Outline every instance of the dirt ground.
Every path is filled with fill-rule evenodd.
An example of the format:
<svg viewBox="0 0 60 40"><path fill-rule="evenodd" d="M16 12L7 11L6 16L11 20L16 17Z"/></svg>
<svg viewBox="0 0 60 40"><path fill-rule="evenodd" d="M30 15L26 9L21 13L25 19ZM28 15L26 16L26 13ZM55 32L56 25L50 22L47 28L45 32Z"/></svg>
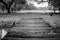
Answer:
<svg viewBox="0 0 60 40"><path fill-rule="evenodd" d="M54 15L53 16L47 15L46 14L37 14L37 13L36 14L9 14L9 15L0 15L0 22L3 20L3 21L6 21L7 22L7 21L14 21L16 22L22 19L24 19L24 18L43 18L46 22L49 22L51 25L55 23L57 23L58 25L60 25L60 14ZM29 39L23 38L23 39L21 39L21 40L58 40L58 39L51 39L49 38L47 39L46 37L45 39L41 39L41 38L28 38ZM20 40L19 38L18 40ZM60 27L60 26L59 26ZM17 40L17 39L16 39Z"/></svg>

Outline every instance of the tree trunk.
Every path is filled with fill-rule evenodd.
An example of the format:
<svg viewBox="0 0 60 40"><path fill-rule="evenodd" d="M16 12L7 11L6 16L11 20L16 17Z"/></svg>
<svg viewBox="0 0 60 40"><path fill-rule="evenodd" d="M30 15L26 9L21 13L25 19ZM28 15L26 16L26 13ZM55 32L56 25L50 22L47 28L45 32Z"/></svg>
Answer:
<svg viewBox="0 0 60 40"><path fill-rule="evenodd" d="M7 4L7 6L5 6L8 12L6 13L10 13L10 8Z"/></svg>
<svg viewBox="0 0 60 40"><path fill-rule="evenodd" d="M10 8L6 9L8 10L8 13L10 13Z"/></svg>

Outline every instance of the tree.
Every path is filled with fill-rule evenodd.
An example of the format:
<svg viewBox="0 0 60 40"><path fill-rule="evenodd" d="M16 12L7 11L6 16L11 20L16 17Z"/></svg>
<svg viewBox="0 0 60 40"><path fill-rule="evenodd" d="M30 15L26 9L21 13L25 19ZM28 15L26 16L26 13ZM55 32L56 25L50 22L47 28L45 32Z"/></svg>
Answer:
<svg viewBox="0 0 60 40"><path fill-rule="evenodd" d="M6 2L6 0L4 1L5 0L0 0L0 1L6 8L9 14L11 12L10 10L12 3L13 5L14 0L13 0Z"/></svg>
<svg viewBox="0 0 60 40"><path fill-rule="evenodd" d="M11 12L11 10L13 10L13 9L11 9L11 7L14 4L14 6L16 6L15 4L19 5L18 4L21 4L21 6L20 6L18 9L20 9L20 7L22 7L22 5L24 5L26 1L25 0L11 0L11 1L10 0L0 0L0 1L5 6L9 14ZM15 4L14 3L15 3Z"/></svg>
<svg viewBox="0 0 60 40"><path fill-rule="evenodd" d="M49 0L51 5L55 8L59 8L60 11L60 0Z"/></svg>
<svg viewBox="0 0 60 40"><path fill-rule="evenodd" d="M20 11L22 8L23 10L23 8L25 5L26 1L24 0L17 0L19 1L15 0L15 6L14 4L15 9L14 7L15 11Z"/></svg>

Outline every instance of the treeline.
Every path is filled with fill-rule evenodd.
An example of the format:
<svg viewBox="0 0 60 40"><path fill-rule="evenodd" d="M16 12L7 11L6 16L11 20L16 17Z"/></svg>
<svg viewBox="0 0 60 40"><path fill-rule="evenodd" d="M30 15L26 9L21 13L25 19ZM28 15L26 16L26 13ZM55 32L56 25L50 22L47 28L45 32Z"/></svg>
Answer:
<svg viewBox="0 0 60 40"><path fill-rule="evenodd" d="M3 14L4 12L9 13L13 12L14 11L18 11L24 9L29 9L30 6L26 5L26 1L24 0L0 0L0 13L2 10ZM58 8L60 11L60 0L49 0L49 3L53 6L55 7L53 8Z"/></svg>

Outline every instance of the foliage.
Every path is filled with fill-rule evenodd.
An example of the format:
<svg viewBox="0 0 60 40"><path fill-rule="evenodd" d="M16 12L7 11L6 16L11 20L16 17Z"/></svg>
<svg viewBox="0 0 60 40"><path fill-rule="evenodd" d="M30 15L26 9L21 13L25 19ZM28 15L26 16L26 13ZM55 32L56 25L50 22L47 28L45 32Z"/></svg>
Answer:
<svg viewBox="0 0 60 40"><path fill-rule="evenodd" d="M24 0L17 0L19 1L15 0L14 11L19 11L23 9L24 9L26 1Z"/></svg>
<svg viewBox="0 0 60 40"><path fill-rule="evenodd" d="M6 2L6 0L4 1L5 0L0 0L0 2L4 5L8 12L9 13L10 13L10 9L12 4L13 4L14 0L13 0Z"/></svg>
<svg viewBox="0 0 60 40"><path fill-rule="evenodd" d="M49 0L51 5L55 7L56 9L56 6L59 10L60 8L60 0Z"/></svg>
<svg viewBox="0 0 60 40"><path fill-rule="evenodd" d="M8 12L9 13L15 9L21 10L21 7L22 9L26 1L24 0L17 0L19 1L15 0L0 0L0 1L4 6L7 10ZM3 10L4 10L4 9L3 8Z"/></svg>

